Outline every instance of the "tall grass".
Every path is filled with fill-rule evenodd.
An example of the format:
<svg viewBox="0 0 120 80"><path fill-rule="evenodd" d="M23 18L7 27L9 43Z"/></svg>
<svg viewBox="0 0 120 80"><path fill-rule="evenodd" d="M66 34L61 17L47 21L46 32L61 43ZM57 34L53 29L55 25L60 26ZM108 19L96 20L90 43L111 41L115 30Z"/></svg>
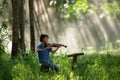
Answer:
<svg viewBox="0 0 120 80"><path fill-rule="evenodd" d="M39 68L40 66L40 65L38 61L38 57L36 52L36 54L31 54L33 53L29 52L25 54L20 54L15 60L11 60L10 58L10 54L5 54L7 53L1 54L0 59L0 80L120 80L120 55L105 54L93 53L95 54L86 55L78 57L77 63L75 67L75 71L73 72L71 71L71 67L72 59L65 56L66 55L56 56L52 56L53 60L58 66L60 69L60 73L58 74L54 72L51 71L51 70L47 73L40 72Z"/></svg>

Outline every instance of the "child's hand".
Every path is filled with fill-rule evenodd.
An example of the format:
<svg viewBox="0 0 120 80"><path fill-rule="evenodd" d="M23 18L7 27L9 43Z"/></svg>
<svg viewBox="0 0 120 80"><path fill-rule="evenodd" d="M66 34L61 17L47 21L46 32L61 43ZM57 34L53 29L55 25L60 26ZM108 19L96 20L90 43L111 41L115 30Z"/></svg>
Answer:
<svg viewBox="0 0 120 80"><path fill-rule="evenodd" d="M63 46L61 46L56 47L59 48Z"/></svg>
<svg viewBox="0 0 120 80"><path fill-rule="evenodd" d="M48 46L50 47L46 47L46 49L50 49L52 47Z"/></svg>

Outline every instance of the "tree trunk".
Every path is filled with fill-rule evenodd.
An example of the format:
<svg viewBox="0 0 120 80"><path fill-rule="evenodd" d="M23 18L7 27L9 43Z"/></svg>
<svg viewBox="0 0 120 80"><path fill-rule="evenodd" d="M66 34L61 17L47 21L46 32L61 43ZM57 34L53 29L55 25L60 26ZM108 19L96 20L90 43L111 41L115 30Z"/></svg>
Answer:
<svg viewBox="0 0 120 80"><path fill-rule="evenodd" d="M18 1L16 0L11 0L12 6L13 17L13 21L12 34L13 34L12 39L12 51L11 56L12 58L16 56L17 56L18 51L18 47L19 43L17 42L19 42L18 37L19 39L19 32L18 34L19 27L19 23L18 19L19 21L18 12L18 7L19 9L18 5Z"/></svg>
<svg viewBox="0 0 120 80"><path fill-rule="evenodd" d="M19 0L19 26L20 32L20 36L19 37L21 38L19 39L20 41L19 40L20 44L19 42L20 50L24 52L25 51L25 47L24 36L24 0Z"/></svg>
<svg viewBox="0 0 120 80"><path fill-rule="evenodd" d="M31 44L31 50L34 51L35 51L35 39L34 26L34 14L33 9L34 11L34 4L33 6L34 2L33 0L29 0L29 12L30 24L30 34L31 40L30 38L31 42L30 40Z"/></svg>

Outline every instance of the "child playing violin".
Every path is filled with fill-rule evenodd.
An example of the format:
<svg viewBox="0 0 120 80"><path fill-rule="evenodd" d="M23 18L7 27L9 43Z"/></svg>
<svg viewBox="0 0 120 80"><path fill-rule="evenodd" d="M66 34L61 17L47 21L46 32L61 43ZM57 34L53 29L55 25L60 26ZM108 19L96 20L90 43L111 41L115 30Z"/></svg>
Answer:
<svg viewBox="0 0 120 80"><path fill-rule="evenodd" d="M40 38L40 42L42 42L37 46L38 58L39 56L39 61L42 65L52 68L50 69L57 71L55 72L59 72L59 70L57 66L56 67L56 63L55 65L54 63L50 57L50 55L49 57L50 52L54 54L59 48L63 46L66 47L67 47L67 46L60 44L52 44L48 43L49 36L46 34L41 34ZM52 50L52 47L56 47L56 49L54 50Z"/></svg>

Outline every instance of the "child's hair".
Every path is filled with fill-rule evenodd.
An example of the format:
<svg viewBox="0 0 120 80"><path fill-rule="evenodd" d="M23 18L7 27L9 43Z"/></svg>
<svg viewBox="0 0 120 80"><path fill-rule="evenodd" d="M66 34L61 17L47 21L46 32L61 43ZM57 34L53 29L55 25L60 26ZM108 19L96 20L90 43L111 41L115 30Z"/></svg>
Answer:
<svg viewBox="0 0 120 80"><path fill-rule="evenodd" d="M50 37L46 34L41 34L40 37L40 42L42 42L45 37Z"/></svg>

